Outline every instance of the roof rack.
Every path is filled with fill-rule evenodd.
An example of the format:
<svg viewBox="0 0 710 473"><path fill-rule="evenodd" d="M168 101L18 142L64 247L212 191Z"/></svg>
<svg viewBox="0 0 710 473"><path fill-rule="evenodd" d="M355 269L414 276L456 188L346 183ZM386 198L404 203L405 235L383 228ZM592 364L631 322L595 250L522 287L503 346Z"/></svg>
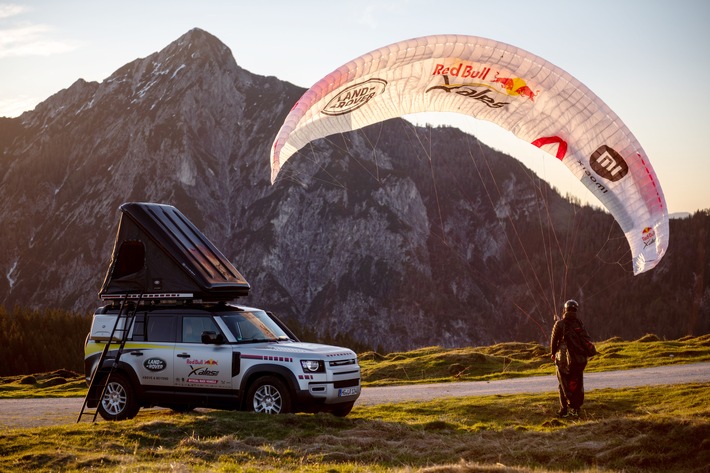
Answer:
<svg viewBox="0 0 710 473"><path fill-rule="evenodd" d="M128 293L120 294L116 294L101 294L100 298L105 301L114 300L121 300L125 299L130 301L133 300L142 300L140 301L169 299L184 300L182 299L193 300L194 298L194 293L149 293L145 294L135 293Z"/></svg>

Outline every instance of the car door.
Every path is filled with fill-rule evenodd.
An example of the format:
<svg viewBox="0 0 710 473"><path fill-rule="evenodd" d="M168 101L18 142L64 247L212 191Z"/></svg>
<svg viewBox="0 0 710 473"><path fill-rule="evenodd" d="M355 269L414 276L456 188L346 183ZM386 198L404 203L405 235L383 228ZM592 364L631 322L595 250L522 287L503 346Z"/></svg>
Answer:
<svg viewBox="0 0 710 473"><path fill-rule="evenodd" d="M180 320L179 341L175 344L174 366L175 385L180 388L184 388L191 391L202 391L212 389L230 389L232 385L232 346L227 344L203 344L201 338L202 333L206 331L222 333L211 314L205 313L183 314Z"/></svg>
<svg viewBox="0 0 710 473"><path fill-rule="evenodd" d="M153 386L166 389L173 385L173 365L174 347L177 335L177 324L178 320L174 315L164 314L154 314L142 312L136 315L131 339L121 359L131 364L140 381L141 385L145 387Z"/></svg>

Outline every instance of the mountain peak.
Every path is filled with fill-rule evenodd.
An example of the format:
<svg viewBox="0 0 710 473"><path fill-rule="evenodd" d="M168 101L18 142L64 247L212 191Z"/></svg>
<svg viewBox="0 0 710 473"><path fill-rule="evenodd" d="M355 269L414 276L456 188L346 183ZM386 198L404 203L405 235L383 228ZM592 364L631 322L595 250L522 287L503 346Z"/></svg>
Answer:
<svg viewBox="0 0 710 473"><path fill-rule="evenodd" d="M153 109L168 99L190 89L196 81L206 88L210 85L202 79L209 76L211 85L217 82L233 82L237 65L230 49L215 36L199 28L193 28L161 50L146 57L137 59L121 67L100 83L94 82L87 83L83 79L79 79L67 89L63 89L38 105L34 113L26 112L23 116L23 122L27 126L41 126L65 113L74 114L100 106L104 100L113 101L120 97L129 99L128 107L138 107L142 103ZM115 103L109 108L115 108Z"/></svg>
<svg viewBox="0 0 710 473"><path fill-rule="evenodd" d="M232 58L231 50L220 40L211 34L199 28L193 28L159 52L157 56L180 56L184 59L189 58L195 59L200 58L205 58L215 60L222 62L226 59Z"/></svg>
<svg viewBox="0 0 710 473"><path fill-rule="evenodd" d="M199 68L203 70L207 68L224 69L237 66L230 49L216 37L198 28L193 28L161 50L152 54L146 58L138 59L122 67L108 78L106 82L126 80L129 74L132 82L136 82L136 74L141 75L137 83L153 83L155 79L167 77L173 79L179 74L187 72L182 69Z"/></svg>
<svg viewBox="0 0 710 473"><path fill-rule="evenodd" d="M224 45L217 37L202 29L197 27L191 29L174 41L172 43L178 43L191 42L198 43L202 42L209 43L215 43L220 45Z"/></svg>

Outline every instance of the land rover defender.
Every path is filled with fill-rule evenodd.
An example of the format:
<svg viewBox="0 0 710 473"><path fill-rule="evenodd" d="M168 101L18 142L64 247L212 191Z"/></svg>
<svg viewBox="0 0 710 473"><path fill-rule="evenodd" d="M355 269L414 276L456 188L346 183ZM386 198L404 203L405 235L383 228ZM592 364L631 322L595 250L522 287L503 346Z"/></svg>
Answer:
<svg viewBox="0 0 710 473"><path fill-rule="evenodd" d="M99 295L105 304L95 312L91 330L85 342L85 374L89 388L78 422L88 407L108 421L133 418L141 407L162 406L185 412L197 407L250 410L267 413L308 412L327 411L339 416L348 415L360 393L360 371L356 354L348 349L300 341L276 316L263 310L237 305L235 300L248 294L250 287L242 275L186 217L173 206L151 203L127 203L120 206L121 217L109 267Z"/></svg>
<svg viewBox="0 0 710 473"><path fill-rule="evenodd" d="M130 309L135 315L120 357L107 385L102 402L98 402L98 387L89 397L88 407L98 407L99 414L106 420L120 420L134 417L140 407L161 406L185 412L198 407L246 410L267 413L310 412L328 411L338 416L348 415L360 393L360 370L355 353L348 349L298 341L293 333L275 316L262 310L223 303L199 304L160 301L160 303L144 303ZM97 365L105 344L111 342L116 345L103 363L105 371L115 361L119 340L115 335L112 341L108 338L121 310L118 303L102 307L96 311L91 331L85 345L85 370L88 382Z"/></svg>

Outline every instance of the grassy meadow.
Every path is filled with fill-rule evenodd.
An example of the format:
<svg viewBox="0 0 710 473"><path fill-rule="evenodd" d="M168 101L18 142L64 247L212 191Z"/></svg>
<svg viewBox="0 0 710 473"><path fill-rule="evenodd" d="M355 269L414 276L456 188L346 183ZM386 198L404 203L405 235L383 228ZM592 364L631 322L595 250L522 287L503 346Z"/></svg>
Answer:
<svg viewBox="0 0 710 473"><path fill-rule="evenodd" d="M72 424L49 427L9 429L0 433L0 471L105 471L254 472L258 471L357 472L662 472L705 472L710 464L710 383L595 391L588 392L580 419L556 419L557 400L554 393L487 396L355 407L346 419L324 414L295 414L268 416L249 413L203 410L181 415L168 410L145 410L131 421ZM362 353L364 386L499 378L553 373L544 348L534 344L500 344L495 346L453 350L433 348L383 355ZM598 371L701 361L710 359L710 336L664 341L648 336L633 342L610 340L597 344L601 353L590 362L589 370ZM32 377L0 379L0 397L30 397L43 392L50 396L81 395L83 387L68 375L64 384L53 380L66 373L51 373Z"/></svg>

